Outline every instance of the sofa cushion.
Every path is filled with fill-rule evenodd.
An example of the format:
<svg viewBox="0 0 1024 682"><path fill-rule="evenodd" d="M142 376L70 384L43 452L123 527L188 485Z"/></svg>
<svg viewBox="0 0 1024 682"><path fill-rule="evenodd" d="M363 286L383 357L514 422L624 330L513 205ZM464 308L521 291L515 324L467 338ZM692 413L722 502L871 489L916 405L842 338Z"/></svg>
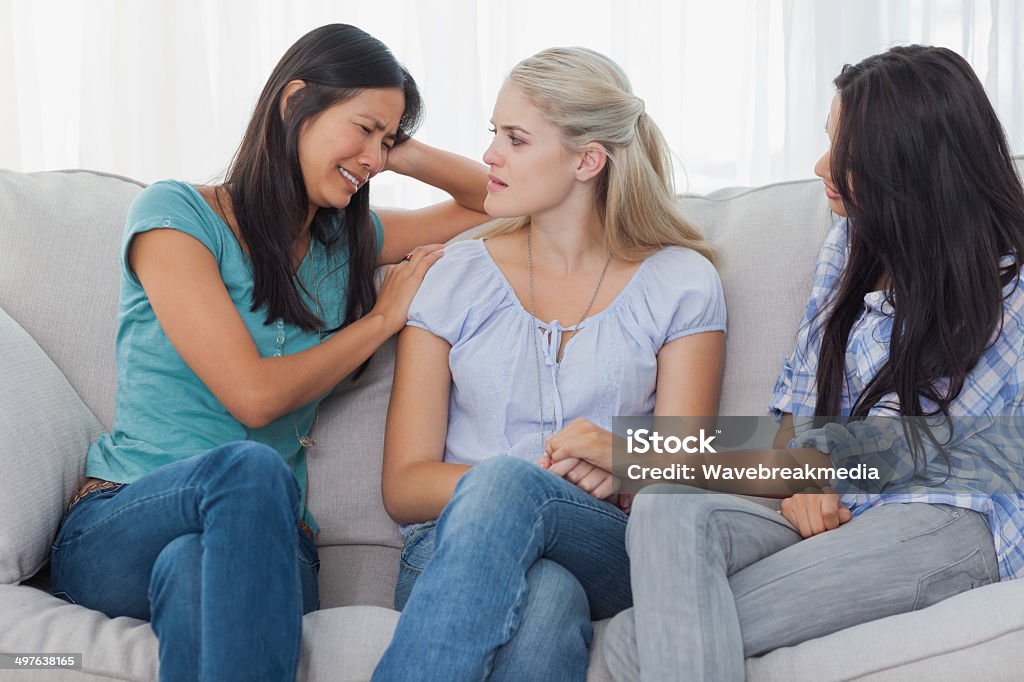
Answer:
<svg viewBox="0 0 1024 682"><path fill-rule="evenodd" d="M113 421L116 378L114 343L116 331L119 278L119 245L129 204L142 187L140 183L116 176L88 171L63 171L26 174L0 169L0 307L4 308L41 346L101 422L109 428Z"/></svg>
<svg viewBox="0 0 1024 682"><path fill-rule="evenodd" d="M1024 581L1014 580L984 587L961 594L923 610L898 615L854 627L792 647L779 649L747 662L748 679L769 682L803 679L828 680L853 679L897 681L902 680L937 680L980 681L1020 679L1021 653L1024 649ZM823 602L823 608L842 608Z"/></svg>
<svg viewBox="0 0 1024 682"><path fill-rule="evenodd" d="M111 619L96 611L70 604L32 587L0 585L0 613L4 614L3 626L0 630L0 652L82 653L83 658L81 670L32 672L26 674L25 679L50 681L95 679L129 680L143 682L158 679L157 640L148 622L125 617ZM346 681L367 680L390 641L398 616L398 612L371 606L319 610L304 617L298 681Z"/></svg>
<svg viewBox="0 0 1024 682"><path fill-rule="evenodd" d="M385 512L381 498L381 474L383 439L393 372L395 343L392 339L377 350L367 370L357 379L349 378L342 382L322 404L319 422L315 427L316 447L307 451L309 486L309 506L320 527L317 541L319 545L355 544L401 547L402 540L397 527Z"/></svg>
<svg viewBox="0 0 1024 682"><path fill-rule="evenodd" d="M67 503L82 479L86 452L90 443L103 428L82 402L66 379L38 344L0 307L0 346L3 350L3 382L0 391L0 431L4 440L0 445L0 469L9 483L0 496L0 583L9 584L21 582L36 573L47 560L50 546Z"/></svg>
<svg viewBox="0 0 1024 682"><path fill-rule="evenodd" d="M828 210L820 182L807 180L782 183L749 189L722 190L705 196L686 195L680 199L681 209L706 235L718 251L717 267L723 284L728 312L727 350L720 414L735 416L763 416L767 414L767 404L783 360L792 350L798 325L803 315L810 290L816 256L834 217Z"/></svg>

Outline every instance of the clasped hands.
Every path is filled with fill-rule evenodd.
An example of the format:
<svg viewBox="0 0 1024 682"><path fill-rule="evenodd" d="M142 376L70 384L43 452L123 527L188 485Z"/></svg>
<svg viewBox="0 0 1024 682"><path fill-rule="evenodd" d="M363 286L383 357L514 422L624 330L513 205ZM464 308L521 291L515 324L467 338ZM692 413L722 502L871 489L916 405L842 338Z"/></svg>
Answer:
<svg viewBox="0 0 1024 682"><path fill-rule="evenodd" d="M582 418L577 418L546 440L545 453L537 462L542 467L562 477L598 499L607 499L617 491L619 482L611 472L614 434ZM839 495L829 490L825 492L802 493L783 499L780 512L804 538L832 530L851 519L851 511L839 501ZM617 505L628 513L632 500L632 495L618 495Z"/></svg>
<svg viewBox="0 0 1024 682"><path fill-rule="evenodd" d="M576 418L561 430L548 438L545 444L545 454L536 462L542 467L563 478L598 499L608 499L618 488L618 479L611 473L612 465L613 433L582 418ZM633 495L619 495L617 501L619 507L628 513Z"/></svg>

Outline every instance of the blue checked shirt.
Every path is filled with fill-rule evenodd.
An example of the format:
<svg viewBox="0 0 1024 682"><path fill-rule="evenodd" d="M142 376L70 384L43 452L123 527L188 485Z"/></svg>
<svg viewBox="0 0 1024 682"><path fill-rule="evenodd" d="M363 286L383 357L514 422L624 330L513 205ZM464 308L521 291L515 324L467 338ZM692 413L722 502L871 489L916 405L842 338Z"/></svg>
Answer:
<svg viewBox="0 0 1024 682"><path fill-rule="evenodd" d="M888 469L898 492L878 494L854 492L835 486L854 516L882 503L917 502L946 504L977 511L988 516L1002 580L1024 576L1024 398L1024 287L1013 281L1007 286L1002 330L966 378L962 391L949 407L952 424L947 426L942 418L927 418L947 454L949 465L925 439L923 475L914 479L909 444L898 416L898 400L894 393L884 397L865 420L812 428L816 397L816 379L822 319L813 320L838 282L847 257L847 220L837 221L824 242L816 267L811 296L797 336L796 349L783 363L769 407L778 420L783 413L792 413L796 434L788 447L813 447L829 455L835 467L850 467L860 461L880 462ZM894 310L880 291L865 295L864 308L851 329L846 353L846 387L841 398L840 415L847 416L863 390L887 360ZM935 408L926 401L921 402L926 413ZM946 438L952 425L953 439Z"/></svg>

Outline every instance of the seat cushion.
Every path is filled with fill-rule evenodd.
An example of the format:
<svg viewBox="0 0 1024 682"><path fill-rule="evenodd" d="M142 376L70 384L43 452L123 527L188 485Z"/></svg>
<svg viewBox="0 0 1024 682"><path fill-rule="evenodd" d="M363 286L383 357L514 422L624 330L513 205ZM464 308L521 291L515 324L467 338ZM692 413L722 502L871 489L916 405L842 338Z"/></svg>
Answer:
<svg viewBox="0 0 1024 682"><path fill-rule="evenodd" d="M0 612L3 616L0 628L0 651L15 652L82 653L83 663L81 670L26 673L25 679L59 682L63 680L110 679L146 682L158 678L158 643L149 623L131 618L109 618L101 613L67 603L42 591L26 586L0 585ZM298 680L341 682L367 680L390 641L399 614L393 610L370 606L357 606L316 611L304 617L301 655Z"/></svg>

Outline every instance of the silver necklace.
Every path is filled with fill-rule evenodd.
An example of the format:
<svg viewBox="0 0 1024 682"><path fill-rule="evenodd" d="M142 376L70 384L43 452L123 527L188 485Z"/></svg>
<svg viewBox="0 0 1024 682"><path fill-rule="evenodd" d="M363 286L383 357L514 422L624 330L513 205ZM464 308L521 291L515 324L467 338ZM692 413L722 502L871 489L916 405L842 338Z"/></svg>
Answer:
<svg viewBox="0 0 1024 682"><path fill-rule="evenodd" d="M293 428L297 439L301 447L306 448L314 448L318 442L310 435L318 423L320 405L318 401L315 411L314 421L306 435L300 434L297 428L297 422L293 412ZM309 250L310 251L312 276L313 282L313 296L316 309L316 314L318 319L322 319L318 295L319 282L317 276L316 256L312 236L310 236ZM322 338L322 327L318 331L318 344Z"/></svg>
<svg viewBox="0 0 1024 682"><path fill-rule="evenodd" d="M535 302L535 293L533 276L532 257L531 229L527 227L527 259L530 302L530 310L532 322L530 331L533 343L537 380L539 414L541 423L540 440L540 452L542 456L545 452L545 444L546 422L544 416L544 407L541 378L541 367L537 337L540 330L540 325L536 315ZM612 257L610 251L596 286L587 307L574 327L574 336L583 330L581 326L593 306L610 264ZM554 399L552 403L552 433L557 425ZM559 349L555 349L557 362L557 354Z"/></svg>

